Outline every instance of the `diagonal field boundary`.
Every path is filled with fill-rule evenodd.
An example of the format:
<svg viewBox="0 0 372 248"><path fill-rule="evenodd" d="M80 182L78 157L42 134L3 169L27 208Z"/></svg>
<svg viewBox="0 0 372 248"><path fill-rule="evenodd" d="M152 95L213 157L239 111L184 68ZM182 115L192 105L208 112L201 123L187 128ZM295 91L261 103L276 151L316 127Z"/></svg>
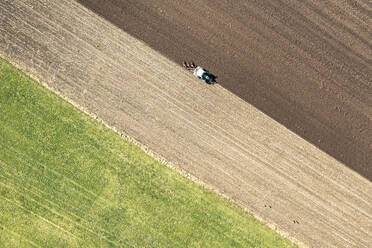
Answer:
<svg viewBox="0 0 372 248"><path fill-rule="evenodd" d="M14 0L0 2L0 55L7 59L82 110L103 121L106 125L139 144L148 152L158 157L161 161L234 201L276 230L303 246L316 247L368 247L372 242L372 186L370 182L282 126L239 98L217 85L211 86L204 84L175 64L74 1L62 1L39 0L31 1ZM294 219L300 223L294 225Z"/></svg>
<svg viewBox="0 0 372 248"><path fill-rule="evenodd" d="M182 66L182 61L191 59L218 74L218 82L222 86L265 113L269 116L372 182L372 83L372 58L369 27L368 7L362 0L346 1L327 0L323 1L280 0L262 1L197 0L193 1L171 0L148 1L144 0L76 0L115 25L125 32L140 40L178 64Z"/></svg>

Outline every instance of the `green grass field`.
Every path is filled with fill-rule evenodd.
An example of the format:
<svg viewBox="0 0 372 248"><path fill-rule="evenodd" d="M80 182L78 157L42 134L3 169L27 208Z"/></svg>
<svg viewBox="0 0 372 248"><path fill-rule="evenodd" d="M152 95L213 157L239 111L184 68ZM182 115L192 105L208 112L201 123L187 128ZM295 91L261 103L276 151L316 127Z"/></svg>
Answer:
<svg viewBox="0 0 372 248"><path fill-rule="evenodd" d="M190 247L295 247L293 245L237 207L159 163L132 144L128 143L116 134L38 84L0 58L0 247Z"/></svg>

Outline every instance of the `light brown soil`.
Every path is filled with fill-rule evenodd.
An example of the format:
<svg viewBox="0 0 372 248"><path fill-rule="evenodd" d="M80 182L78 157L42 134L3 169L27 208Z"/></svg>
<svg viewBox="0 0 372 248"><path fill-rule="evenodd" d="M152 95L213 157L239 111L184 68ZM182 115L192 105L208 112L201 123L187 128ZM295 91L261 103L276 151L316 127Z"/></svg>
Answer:
<svg viewBox="0 0 372 248"><path fill-rule="evenodd" d="M98 116L120 132L124 132L172 162L174 166L196 177L210 187L240 204L265 222L304 246L319 247L368 247L372 242L372 186L369 181L287 129L235 95L218 85L208 86L163 56L75 2L67 1L37 0L33 1L13 0L0 2L0 55L13 62L21 68L88 112ZM293 224L294 219L300 224Z"/></svg>
<svg viewBox="0 0 372 248"><path fill-rule="evenodd" d="M77 0L92 9L128 33L138 38L179 64L184 60L192 60L206 67L219 76L220 84L310 142L345 164L371 181L372 177L372 44L371 14L372 5L362 1L343 1L257 0L253 1L239 0L196 0L192 1L176 0L158 0L154 1L142 0Z"/></svg>

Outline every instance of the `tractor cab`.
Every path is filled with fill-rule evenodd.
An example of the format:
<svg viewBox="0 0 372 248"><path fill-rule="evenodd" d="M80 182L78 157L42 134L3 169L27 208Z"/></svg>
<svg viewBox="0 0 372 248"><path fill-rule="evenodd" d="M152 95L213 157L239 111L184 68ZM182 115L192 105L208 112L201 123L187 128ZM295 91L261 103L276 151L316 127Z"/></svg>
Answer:
<svg viewBox="0 0 372 248"><path fill-rule="evenodd" d="M210 73L206 70L199 66L197 66L194 71L193 74L200 79L202 79L204 81L208 84L212 84L216 83L215 79L216 77L212 74Z"/></svg>

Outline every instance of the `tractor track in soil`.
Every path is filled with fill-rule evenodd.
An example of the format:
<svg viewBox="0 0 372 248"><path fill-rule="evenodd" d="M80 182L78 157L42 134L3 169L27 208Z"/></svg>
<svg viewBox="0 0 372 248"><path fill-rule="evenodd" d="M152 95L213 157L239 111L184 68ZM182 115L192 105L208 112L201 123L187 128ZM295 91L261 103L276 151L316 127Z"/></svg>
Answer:
<svg viewBox="0 0 372 248"><path fill-rule="evenodd" d="M192 175L209 187L233 200L284 235L305 246L316 247L368 247L372 240L371 226L372 208L372 186L369 180L344 165L219 85L210 86L202 83L173 62L74 1L35 0L31 2L15 0L0 2L0 55L7 59L85 111L105 121L109 126L128 135L171 162L176 168ZM371 118L368 90L369 84L366 80L369 55L365 51L366 33L361 33L355 48L347 54L363 66L349 68L358 74L361 80L350 87L343 81L336 87L328 84L322 73L314 74L314 80L307 79L309 89L318 88L316 78L331 90L340 89L337 96L348 97L343 106L350 108L356 112L349 112L363 128L368 128ZM263 83L273 75L269 70L278 70L282 75L273 78L278 84L293 74L305 80L313 71L281 71L290 61L296 62L295 54L282 54L287 60L279 61L277 56L272 56L273 61L261 68L262 61L242 62L253 78ZM232 73L237 73L238 83L245 78L247 72L239 74L240 67L234 69L225 61L226 69L215 67L219 62L207 61L202 52L193 53L212 73L216 71L221 82L227 82ZM284 98L286 92L273 88L273 92L277 92L272 99L261 96L261 100L279 104L287 101L294 102L295 98ZM252 52L252 58L262 52L263 58L269 55L259 47ZM273 49L267 41L261 40L256 35L256 42ZM361 145L368 144L369 136L356 142ZM212 9L206 7L206 17L213 18ZM228 62L240 51L226 49L225 53L234 52ZM263 89L250 80L251 89ZM292 89L295 93L302 91L294 83ZM318 123L325 126L328 122L319 117ZM293 63L296 69L307 67L302 64ZM246 86L237 84L237 88L244 92ZM208 1L196 2L208 7ZM257 25L256 30L268 29ZM311 68L322 69L314 63ZM312 93L301 95L308 99ZM145 14L146 9L135 8ZM364 12L360 9L362 23ZM233 25L240 24L231 19ZM354 100L352 94L360 96ZM367 54L358 58L357 54ZM345 92L337 87L345 87ZM216 54L220 48L216 45ZM343 73L336 77L343 78Z"/></svg>

